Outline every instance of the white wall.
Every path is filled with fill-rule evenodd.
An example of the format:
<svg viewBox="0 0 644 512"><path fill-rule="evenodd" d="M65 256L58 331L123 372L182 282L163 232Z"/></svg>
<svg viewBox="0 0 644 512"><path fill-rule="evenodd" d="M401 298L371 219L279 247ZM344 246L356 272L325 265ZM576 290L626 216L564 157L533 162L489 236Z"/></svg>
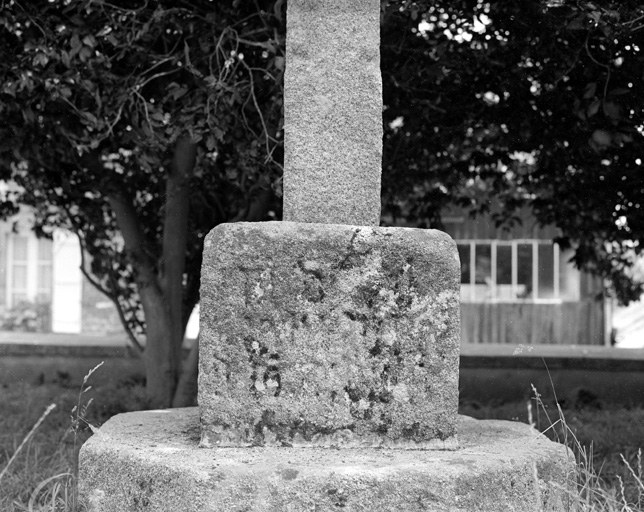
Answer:
<svg viewBox="0 0 644 512"><path fill-rule="evenodd" d="M52 331L56 333L80 333L82 324L82 274L80 270L81 260L80 245L76 236L70 233L57 230L54 234L53 255L53 279L52 302Z"/></svg>

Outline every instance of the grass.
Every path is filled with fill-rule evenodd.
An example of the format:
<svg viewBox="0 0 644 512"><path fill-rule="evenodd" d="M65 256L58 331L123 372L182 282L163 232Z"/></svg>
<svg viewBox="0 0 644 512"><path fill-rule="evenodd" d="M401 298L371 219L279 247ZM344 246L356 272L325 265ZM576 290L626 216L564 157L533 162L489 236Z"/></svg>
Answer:
<svg viewBox="0 0 644 512"><path fill-rule="evenodd" d="M58 384L35 385L23 383L0 388L0 474L4 472L0 481L0 511L5 512L37 511L42 512L77 512L76 499L76 465L78 451L83 442L91 436L91 425L100 425L117 413L145 408L144 390L139 384L125 382L117 385L109 384L95 388L84 384L80 391L78 387ZM30 437L29 432L52 404L55 406Z"/></svg>
<svg viewBox="0 0 644 512"><path fill-rule="evenodd" d="M644 408L626 408L604 404L594 400L587 400L588 392L580 389L581 399L568 404L565 409L553 399L550 403L545 403L535 389L535 397L526 402L480 404L475 402L461 403L458 412L480 419L500 419L525 422L532 425L551 439L569 447L576 459L576 476L579 495L574 497L572 510L576 512L629 512L644 511L644 477L642 461L642 450L644 446Z"/></svg>
<svg viewBox="0 0 644 512"><path fill-rule="evenodd" d="M57 384L38 385L18 384L0 388L0 512L81 512L76 505L76 463L79 446L91 435L91 425L100 425L115 414L145 408L144 389L137 383L106 384L95 389L87 386L87 376L82 387ZM644 408L625 409L589 401L576 401L564 410L557 402L545 403L538 394L532 401L519 403L461 403L459 412L480 419L503 419L530 423L548 436L570 447L577 461L577 483L580 493L573 498L573 512L627 512L644 511L644 491L641 448L644 443Z"/></svg>

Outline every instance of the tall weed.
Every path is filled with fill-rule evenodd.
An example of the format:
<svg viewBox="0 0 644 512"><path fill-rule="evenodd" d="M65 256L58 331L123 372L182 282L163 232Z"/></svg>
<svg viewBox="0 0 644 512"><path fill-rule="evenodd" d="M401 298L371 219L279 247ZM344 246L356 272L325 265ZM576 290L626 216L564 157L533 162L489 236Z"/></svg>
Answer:
<svg viewBox="0 0 644 512"><path fill-rule="evenodd" d="M80 432L83 426L87 426L94 432L98 429L87 420L87 411L93 399L84 400L85 394L93 388L87 385L88 378L104 363L102 361L85 375L77 397L77 401L71 412L69 432L73 438L73 453L71 470L57 473L42 480L32 491L26 504L15 500L11 503L15 512L82 512L83 508L79 505L78 496L78 456L80 448ZM57 404L50 404L45 410L14 452L0 473L0 489L2 489L2 481L23 449L29 450L33 436Z"/></svg>
<svg viewBox="0 0 644 512"><path fill-rule="evenodd" d="M557 416L551 418L547 407L537 389L532 385L534 396L528 403L528 413L529 423L545 435L549 433L551 437L565 446L574 454L576 463L575 468L575 480L569 488L562 490L568 494L570 499L570 512L644 512L644 488L642 468L642 448L637 449L637 464L634 470L624 456L620 454L621 459L628 471L628 481L617 475L619 486L615 487L608 485L600 475L601 469L595 470L593 463L593 443L585 447L578 439L573 429L568 425L566 418L557 398L554 388ZM540 411L545 414L548 425L544 430L540 430L541 421L540 416ZM536 403L536 419L533 414L532 400Z"/></svg>

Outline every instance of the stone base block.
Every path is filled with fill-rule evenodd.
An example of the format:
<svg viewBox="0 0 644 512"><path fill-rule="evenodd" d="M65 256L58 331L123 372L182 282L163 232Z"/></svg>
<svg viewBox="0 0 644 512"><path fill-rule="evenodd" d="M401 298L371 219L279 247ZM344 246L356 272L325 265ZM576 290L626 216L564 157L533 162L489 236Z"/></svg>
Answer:
<svg viewBox="0 0 644 512"><path fill-rule="evenodd" d="M178 512L230 512L234 511L291 512L317 511L378 512L446 511L525 512L567 510L567 487L574 488L569 478L575 461L563 446L550 441L525 424L495 420L481 421L459 416L459 449L455 451L367 449L341 449L268 447L199 449L199 414L197 408L122 414L112 418L82 448L80 455L80 496L91 512Z"/></svg>
<svg viewBox="0 0 644 512"><path fill-rule="evenodd" d="M203 446L334 446L338 447L455 448L458 396L460 267L455 243L444 232L429 230L283 222L222 224L213 229L205 240L201 285L199 396Z"/></svg>

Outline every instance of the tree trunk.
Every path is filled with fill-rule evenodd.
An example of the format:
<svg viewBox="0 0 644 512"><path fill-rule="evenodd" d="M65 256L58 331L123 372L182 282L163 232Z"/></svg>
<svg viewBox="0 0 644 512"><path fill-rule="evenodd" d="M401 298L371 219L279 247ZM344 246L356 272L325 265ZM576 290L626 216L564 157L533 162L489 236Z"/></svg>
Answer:
<svg viewBox="0 0 644 512"><path fill-rule="evenodd" d="M180 405L180 401L175 405L175 396L182 364L182 349L187 319L183 319L183 303L186 295L184 289L184 276L189 207L189 181L192 176L196 158L197 145L187 136L179 139L176 144L166 183L166 196L163 241L163 266L161 280L168 331L165 335L171 338L167 353L162 350L163 357L170 357L173 361L167 378L173 377L173 393L168 407Z"/></svg>
<svg viewBox="0 0 644 512"><path fill-rule="evenodd" d="M197 405L198 381L199 344L199 336L195 341L183 366L183 370L173 399L172 407L188 407Z"/></svg>
<svg viewBox="0 0 644 512"><path fill-rule="evenodd" d="M166 201L164 210L163 243L160 268L156 269L148 251L148 244L131 200L118 192L111 194L109 199L121 231L129 258L136 270L136 279L146 324L145 364L146 368L146 389L150 406L157 408L171 408L181 371L181 361L184 326L182 315L183 285L189 205L189 181L192 175L196 156L196 144L187 136L177 141L166 179Z"/></svg>
<svg viewBox="0 0 644 512"><path fill-rule="evenodd" d="M171 321L164 303L162 289L149 254L146 249L148 245L132 202L127 196L114 192L109 197L109 202L116 216L117 222L123 236L126 252L136 272L136 281L146 322L146 344L144 356L146 371L146 388L150 406L154 408L170 408L179 372L179 362L174 363Z"/></svg>
<svg viewBox="0 0 644 512"><path fill-rule="evenodd" d="M177 355L181 357L181 347L183 342L185 322L183 318L184 278L187 235L190 197L189 192L189 183L192 176L196 158L197 146L188 135L177 140L171 164L169 168L166 183L166 194L162 252L163 264L161 276L161 284L166 307L170 320L171 333L177 344Z"/></svg>
<svg viewBox="0 0 644 512"><path fill-rule="evenodd" d="M144 355L146 374L146 391L150 407L157 409L171 408L181 369L180 347L177 351L177 344L174 338L171 319L167 313L163 298L159 292L151 287L147 287L139 290L146 320L146 346Z"/></svg>
<svg viewBox="0 0 644 512"><path fill-rule="evenodd" d="M198 377L199 345L199 335L191 348L182 370L173 401L173 407L188 407L197 405ZM185 332L189 318L193 311L199 300L199 279L189 279L184 290L183 319L183 331Z"/></svg>
<svg viewBox="0 0 644 512"><path fill-rule="evenodd" d="M126 253L135 270L136 281L146 322L146 344L144 356L146 371L146 389L150 405L155 408L171 408L181 372L182 348L186 320L183 316L185 258L190 197L189 186L196 160L197 144L187 135L177 140L166 178L166 199L164 209L162 251L161 255L152 255L149 251L152 246L147 239L132 201L126 191L114 190L108 194L108 199L123 237ZM159 266L153 258L160 258ZM97 160L92 165L102 165Z"/></svg>

